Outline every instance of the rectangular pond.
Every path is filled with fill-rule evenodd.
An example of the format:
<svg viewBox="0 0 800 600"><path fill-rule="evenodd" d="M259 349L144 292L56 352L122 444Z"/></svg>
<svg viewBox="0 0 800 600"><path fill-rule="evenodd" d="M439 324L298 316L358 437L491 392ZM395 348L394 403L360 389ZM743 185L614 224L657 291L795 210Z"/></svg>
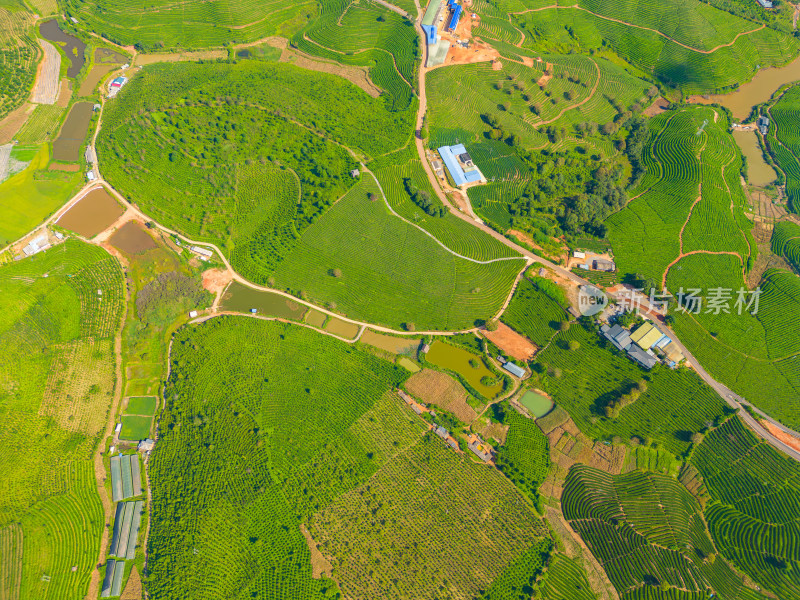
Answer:
<svg viewBox="0 0 800 600"><path fill-rule="evenodd" d="M93 237L113 224L124 212L123 207L103 188L95 188L89 192L58 219L57 224L62 227L70 230L88 239Z"/></svg>
<svg viewBox="0 0 800 600"><path fill-rule="evenodd" d="M58 161L71 162L78 161L81 157L80 149L86 137L93 112L93 102L77 102L71 109L62 127L58 137L53 143L53 159Z"/></svg>
<svg viewBox="0 0 800 600"><path fill-rule="evenodd" d="M290 320L301 321L307 310L306 306L278 294L254 289L235 281L227 288L222 300L222 310L235 312L250 313L254 307L258 315L275 317Z"/></svg>
<svg viewBox="0 0 800 600"><path fill-rule="evenodd" d="M541 418L550 412L554 405L553 401L543 395L532 390L529 390L521 397L520 402L531 414L537 418Z"/></svg>

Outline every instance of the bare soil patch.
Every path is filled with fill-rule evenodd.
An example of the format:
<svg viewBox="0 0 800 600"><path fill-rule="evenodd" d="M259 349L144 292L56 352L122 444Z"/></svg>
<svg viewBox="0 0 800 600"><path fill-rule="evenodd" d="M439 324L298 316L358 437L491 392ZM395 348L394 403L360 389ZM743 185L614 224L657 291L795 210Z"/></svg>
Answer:
<svg viewBox="0 0 800 600"><path fill-rule="evenodd" d="M505 443L509 427L508 425L503 425L499 423L493 423L489 422L488 424L478 431L479 435L486 440L495 440L499 445L503 445Z"/></svg>
<svg viewBox="0 0 800 600"><path fill-rule="evenodd" d="M120 600L141 600L142 596L142 583L141 578L136 567L134 566L129 576L128 581L124 590L120 597Z"/></svg>
<svg viewBox="0 0 800 600"><path fill-rule="evenodd" d="M492 64L492 69L496 71L502 70L503 65L501 61L497 60L494 60Z"/></svg>
<svg viewBox="0 0 800 600"><path fill-rule="evenodd" d="M434 404L452 413L465 423L471 423L477 417L477 413L467 402L468 394L464 387L457 381L447 374L429 369L424 369L406 381L405 387L408 392L427 404Z"/></svg>
<svg viewBox="0 0 800 600"><path fill-rule="evenodd" d="M62 78L60 88L56 105L62 108L66 108L69 104L71 99L72 84L68 78Z"/></svg>
<svg viewBox="0 0 800 600"><path fill-rule="evenodd" d="M662 97L658 97L654 102L643 111L643 114L649 117L653 117L666 111L670 105L669 101Z"/></svg>
<svg viewBox="0 0 800 600"><path fill-rule="evenodd" d="M38 39L43 50L44 58L42 62L38 66L34 89L31 98L32 102L51 105L55 103L59 90L59 75L61 63L61 56L53 44L43 39Z"/></svg>
<svg viewBox="0 0 800 600"><path fill-rule="evenodd" d="M157 248L156 242L138 221L131 221L127 222L110 237L109 243L121 251L130 255L141 254L149 250Z"/></svg>
<svg viewBox="0 0 800 600"><path fill-rule="evenodd" d="M307 543L311 556L312 575L315 579L319 579L323 576L330 577L332 573L332 566L320 551L304 524L300 524L300 529Z"/></svg>
<svg viewBox="0 0 800 600"><path fill-rule="evenodd" d="M93 189L89 192L58 219L57 224L86 238L92 238L113 224L124 212L123 208L103 187Z"/></svg>
<svg viewBox="0 0 800 600"><path fill-rule="evenodd" d="M800 452L800 438L790 435L768 421L762 421L762 425L775 437L780 440L793 449Z"/></svg>
<svg viewBox="0 0 800 600"><path fill-rule="evenodd" d="M369 76L369 70L365 67L351 66L312 57L299 51L284 48L280 58L280 62L290 63L304 69L327 73L339 76L349 81L360 88L373 98L380 96L382 90L373 83Z"/></svg>
<svg viewBox="0 0 800 600"><path fill-rule="evenodd" d="M498 322L498 327L496 331L483 330L481 333L505 353L518 360L527 361L533 357L538 349L536 345L529 340L501 322Z"/></svg>
<svg viewBox="0 0 800 600"><path fill-rule="evenodd" d="M54 171L77 172L80 168L80 166L76 164L52 163L48 166L48 170Z"/></svg>
<svg viewBox="0 0 800 600"><path fill-rule="evenodd" d="M543 87L547 85L548 82L552 79L553 75L553 63L546 63L543 76L537 81L538 85Z"/></svg>
<svg viewBox="0 0 800 600"><path fill-rule="evenodd" d="M218 295L222 293L230 282L232 278L230 271L214 268L216 269L209 269L203 272L202 280L203 288L212 293Z"/></svg>
<svg viewBox="0 0 800 600"><path fill-rule="evenodd" d="M0 121L0 144L5 144L11 141L26 121L30 113L35 109L35 105L25 102L21 106L10 113Z"/></svg>

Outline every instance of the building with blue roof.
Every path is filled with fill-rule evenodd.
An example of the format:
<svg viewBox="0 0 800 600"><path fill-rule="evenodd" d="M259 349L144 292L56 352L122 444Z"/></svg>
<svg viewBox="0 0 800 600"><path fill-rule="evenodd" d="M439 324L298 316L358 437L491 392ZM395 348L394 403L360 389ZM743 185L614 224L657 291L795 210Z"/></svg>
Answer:
<svg viewBox="0 0 800 600"><path fill-rule="evenodd" d="M486 180L480 170L474 164L463 143L452 146L446 146L438 148L439 153L456 186L459 187L469 184L478 182L485 183Z"/></svg>
<svg viewBox="0 0 800 600"><path fill-rule="evenodd" d="M463 7L454 0L448 0L448 8L450 8L452 12L452 15L449 23L447 27L447 31L454 32L457 26L461 16Z"/></svg>

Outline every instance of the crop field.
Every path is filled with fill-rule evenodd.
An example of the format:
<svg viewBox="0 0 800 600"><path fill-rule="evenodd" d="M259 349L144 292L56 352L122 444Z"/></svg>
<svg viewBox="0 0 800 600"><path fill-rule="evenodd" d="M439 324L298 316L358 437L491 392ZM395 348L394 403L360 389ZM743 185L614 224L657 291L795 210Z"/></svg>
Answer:
<svg viewBox="0 0 800 600"><path fill-rule="evenodd" d="M568 318L564 308L552 298L539 289L536 282L532 281L528 277L523 277L518 284L511 302L501 318L504 323L519 333L527 337L540 347L545 346L553 337L557 333L559 324Z"/></svg>
<svg viewBox="0 0 800 600"><path fill-rule="evenodd" d="M785 175L786 181L786 191L791 210L796 213L800 212L800 130L798 124L800 117L800 87L795 86L782 95L779 100L769 111L771 119L767 143L778 165Z"/></svg>
<svg viewBox="0 0 800 600"><path fill-rule="evenodd" d="M417 71L421 54L419 38L410 22L378 3L369 1L354 3L344 0L326 0L321 3L320 17L300 33L295 35L292 41L301 51L349 65L370 67L371 81L385 93L385 103L391 110L404 111L414 104L413 93L417 86Z"/></svg>
<svg viewBox="0 0 800 600"><path fill-rule="evenodd" d="M390 114L382 104L345 80L327 74L304 71L290 65L247 62L239 65L154 66L134 79L107 112L97 149L109 181L159 221L192 237L217 243L229 255L240 274L264 284L282 261L295 248L303 231L318 219L354 182L348 173L358 165L333 139L367 156L405 144L407 135L401 131L406 117ZM193 101L176 104L187 92ZM371 135L377 129L386 135ZM252 89L260 90L253 98Z"/></svg>
<svg viewBox="0 0 800 600"><path fill-rule="evenodd" d="M576 424L584 433L596 439L607 439L618 434L623 440L636 436L643 438L648 436L673 453L679 454L688 448L691 434L704 428L706 422L713 422L722 415L726 405L721 398L692 371L684 370L655 369L646 373L638 366L604 342L595 331L584 329L580 324L573 324L567 331L559 333L549 347L537 355L534 366L544 371L542 389L549 392L555 402L569 411ZM647 389L635 403L625 408L615 420L604 416L604 407L625 392L632 385L641 380L645 380ZM577 350L569 349L569 341L578 342Z"/></svg>
<svg viewBox="0 0 800 600"><path fill-rule="evenodd" d="M314 302L326 304L349 318L420 330L466 329L472 327L476 319L489 319L499 310L523 261L514 259L484 265L454 256L420 231L391 214L380 199L380 191L372 177L366 174L360 182L304 233L295 249L280 264L275 274L276 286L307 297ZM370 201L367 194L372 194L377 200Z"/></svg>
<svg viewBox="0 0 800 600"><path fill-rule="evenodd" d="M375 160L370 165L383 190L392 209L404 218L427 231L451 250L466 257L483 261L506 257L518 256L513 250L464 221L447 212L444 216L431 216L426 213L413 202L405 184L406 180L416 189L427 192L432 198L436 196L415 150L410 146Z"/></svg>
<svg viewBox="0 0 800 600"><path fill-rule="evenodd" d="M578 4L578 8L544 10L519 16L516 24L526 32L526 45L544 44L548 48L562 51L578 46L584 49L600 49L606 42L623 58L642 70L650 72L666 83L679 87L690 93L706 93L749 80L754 75L757 66L781 65L797 54L798 44L790 35L770 29L760 28L751 21L739 18L700 2L669 2L645 6L641 4L631 7L632 2L613 3L602 0L586 0Z"/></svg>
<svg viewBox="0 0 800 600"><path fill-rule="evenodd" d="M774 253L785 258L790 265L792 266L796 273L800 274L800 225L794 223L789 221L783 221L775 224L771 240L771 248Z"/></svg>
<svg viewBox="0 0 800 600"><path fill-rule="evenodd" d="M28 167L0 184L0 245L5 245L17 239L30 231L47 217L58 209L80 186L82 175L78 173L59 173L54 177L46 171L50 156L48 145L44 144Z"/></svg>
<svg viewBox="0 0 800 600"><path fill-rule="evenodd" d="M405 389L412 395L424 403L438 406L453 414L461 421L466 424L471 424L478 415L469 403L470 396L462 385L455 379L448 374L430 369L424 369L407 380L404 385Z"/></svg>
<svg viewBox="0 0 800 600"><path fill-rule="evenodd" d="M541 574L545 567L553 545L550 540L545 539L529 548L505 569L484 594L480 596L480 600L499 600L514 599L525 600L529 598L531 591L535 590L537 576Z"/></svg>
<svg viewBox="0 0 800 600"><path fill-rule="evenodd" d="M538 490L548 473L550 465L550 455L548 445L548 439L542 432L533 419L526 418L507 406L505 422L509 427L505 443L497 449L496 465L520 490L534 502L538 501Z"/></svg>
<svg viewBox="0 0 800 600"><path fill-rule="evenodd" d="M55 104L51 105L38 105L20 130L14 137L20 144L27 145L38 145L52 139L57 132L59 128L60 121L65 109Z"/></svg>
<svg viewBox="0 0 800 600"><path fill-rule="evenodd" d="M23 3L12 0L0 6L0 69L5 75L0 81L0 121L18 107L26 100L34 83L36 72L36 65L41 53L33 32L33 15L27 11Z"/></svg>
<svg viewBox="0 0 800 600"><path fill-rule="evenodd" d="M690 350L711 374L763 410L790 426L800 425L800 412L794 401L800 388L800 365L795 357L800 348L800 340L793 333L795 320L800 317L800 277L783 270L772 269L765 272L759 286L761 290L757 313L750 315L756 305L745 311L749 296L745 297L741 316L736 308L737 292L733 291L729 313L712 314L705 307L700 315L676 313L675 330ZM740 290L744 285L736 259L729 256L692 255L682 259L677 266L682 268L670 272L669 289L708 289L719 287Z"/></svg>
<svg viewBox="0 0 800 600"><path fill-rule="evenodd" d="M23 548L20 598L64 599L84 597L92 567L97 558L104 518L96 488L92 459L99 431L107 416L114 384L112 338L119 327L123 299L122 274L118 263L102 249L70 240L34 257L0 267L0 302L4 308L0 321L0 342L5 350L0 360L0 401L4 408L0 442L6 450L0 458L4 475L0 484L0 529L20 523ZM98 288L103 290L102 300L97 294Z"/></svg>
<svg viewBox="0 0 800 600"><path fill-rule="evenodd" d="M427 426L390 391L407 377L404 371L357 348L300 327L230 316L180 330L172 349L172 374L167 387L167 406L161 418L161 437L151 459L153 502L150 542L150 593L153 598L192 597L196 589L210 592L203 574L213 569L215 579L211 597L227 598L242 592L278 598L333 598L338 588L329 578L312 579L309 549L297 525L305 523L324 557L333 564L336 579L349 596L380 580L379 598L399 585L427 596L446 577L455 587L469 590L476 585L471 561L482 561L480 554L465 551L475 533L468 528L454 539L451 517L445 517L444 507L471 523L469 515L491 513L480 525L500 547L484 577L489 578L543 535L541 524L502 475L460 457L436 438L422 439ZM388 536L395 540L393 560L378 561L366 549ZM397 568L408 572L393 584ZM366 510L370 518L350 518ZM353 553L350 543L365 551ZM454 545L465 550L449 554ZM267 375L253 379L253 371ZM422 488L412 482L428 481ZM382 514L368 512L378 506Z"/></svg>
<svg viewBox="0 0 800 600"><path fill-rule="evenodd" d="M662 582L695 594L710 588L722 597L747 599L764 597L745 587L730 566L720 557L708 560L716 551L708 534L699 503L684 487L673 478L658 474L637 472L615 476L584 465L574 465L568 474L562 497L562 509L565 517L579 533L603 567L619 593L635 592L651 586L657 589Z"/></svg>
<svg viewBox="0 0 800 600"><path fill-rule="evenodd" d="M607 219L608 237L613 247L619 271L623 274L641 274L660 283L667 265L681 253L698 250L736 252L746 261L749 251L747 241L750 224L741 214L746 201L739 180L740 157L738 148L726 130L727 122L724 114L716 114L712 108L693 107L664 113L650 122L651 140L643 151L647 171L637 196L622 210Z"/></svg>
<svg viewBox="0 0 800 600"><path fill-rule="evenodd" d="M242 0L223 0L210 4L198 1L178 5L161 0L146 8L133 2L123 2L110 7L96 0L70 0L66 5L68 13L98 34L115 43L126 45L140 44L143 49L151 51L167 48L199 48L221 46L228 42L247 42L277 34L289 35L303 26L316 12L315 3L306 1L270 0L255 4Z"/></svg>
<svg viewBox="0 0 800 600"><path fill-rule="evenodd" d="M692 462L702 474L713 502L706 508L705 515L709 530L720 552L764 587L782 598L792 598L800 595L800 580L796 542L800 533L800 505L797 500L800 483L800 470L796 463L756 437L738 418L733 418L706 436L692 456Z"/></svg>

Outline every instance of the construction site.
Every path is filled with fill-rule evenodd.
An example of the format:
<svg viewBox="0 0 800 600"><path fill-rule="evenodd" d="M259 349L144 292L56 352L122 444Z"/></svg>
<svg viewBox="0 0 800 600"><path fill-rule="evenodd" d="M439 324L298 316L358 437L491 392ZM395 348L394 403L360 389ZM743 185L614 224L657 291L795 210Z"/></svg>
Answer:
<svg viewBox="0 0 800 600"><path fill-rule="evenodd" d="M426 37L427 55L426 68L431 68L443 65L449 55L458 62L473 62L466 59L467 51L478 52L480 48L473 48L474 44L471 38L471 29L474 21L479 19L478 15L471 13L468 9L469 4L463 5L453 0L431 0L422 19L421 25Z"/></svg>

